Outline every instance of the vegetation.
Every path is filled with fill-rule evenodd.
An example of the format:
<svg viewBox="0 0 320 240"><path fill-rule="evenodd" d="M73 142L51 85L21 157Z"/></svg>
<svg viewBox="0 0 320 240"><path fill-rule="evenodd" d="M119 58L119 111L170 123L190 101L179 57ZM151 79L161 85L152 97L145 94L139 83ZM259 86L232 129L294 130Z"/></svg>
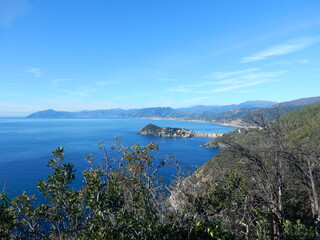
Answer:
<svg viewBox="0 0 320 240"><path fill-rule="evenodd" d="M235 202L222 213L218 212L215 217L221 216L221 225L224 229L242 239L319 239L319 213L320 181L319 177L320 163L320 131L319 127L320 119L320 103L299 110L295 110L269 125L262 115L251 120L260 126L258 128L247 130L241 129L217 139L215 143L224 146L223 151L216 157L199 168L186 185L185 192L192 186L199 186L192 192L198 192L198 196L205 199L224 182L224 186L232 186L231 183L238 183L236 190L224 192L230 203ZM210 189L204 191L204 186L212 185ZM233 178L230 184L230 174L235 174Z"/></svg>
<svg viewBox="0 0 320 240"><path fill-rule="evenodd" d="M45 202L39 202L35 197L24 194L10 200L4 190L0 195L0 239L7 239L298 239L320 239L320 181L319 177L320 167L320 103L290 113L269 124L262 115L256 115L251 119L259 128L237 131L225 135L217 141L225 147L217 156L202 166L192 176L184 177L180 174L170 187L166 185L159 176L159 170L171 165L179 167L172 157L162 158L157 155L158 145L154 143L144 146L132 146L122 147L117 141L108 153L102 143L100 147L104 154L104 164L96 166L91 155L86 160L93 165L83 172L83 186L79 189L74 189L70 186L75 177L72 164L64 162L64 153L62 147L56 149L48 165L53 171L46 179L39 181L38 188L45 198Z"/></svg>
<svg viewBox="0 0 320 240"><path fill-rule="evenodd" d="M169 165L177 165L172 157L165 158L157 157L158 145L154 143L144 146L133 145L135 146L121 147L117 141L108 154L104 146L100 143L100 147L104 154L104 164L95 168L92 156L88 156L87 161L93 165L83 172L83 185L78 191L70 186L75 177L72 163L64 163L64 152L62 147L57 148L53 153L53 157L48 164L52 171L47 178L39 181L38 188L45 198L45 202L39 202L35 196L29 196L24 193L16 198L10 200L7 194L2 192L0 196L0 239L7 239L231 239L230 235L221 229L218 221L204 221L194 215L187 219L179 219L177 214L171 210L166 200L168 193L167 187L158 175L160 169ZM112 157L108 156L112 153Z"/></svg>

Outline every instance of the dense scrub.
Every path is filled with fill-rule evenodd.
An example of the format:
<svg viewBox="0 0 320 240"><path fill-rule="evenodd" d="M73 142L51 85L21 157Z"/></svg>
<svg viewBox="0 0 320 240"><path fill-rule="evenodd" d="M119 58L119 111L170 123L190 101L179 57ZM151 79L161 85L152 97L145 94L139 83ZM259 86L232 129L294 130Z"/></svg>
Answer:
<svg viewBox="0 0 320 240"><path fill-rule="evenodd" d="M24 193L13 199L9 199L5 192L0 193L0 239L7 239L213 239L231 239L231 235L221 229L218 221L204 221L195 215L188 218L182 219L171 209L166 200L168 194L170 190L157 174L161 168L177 164L172 157L162 158L157 156L158 145L154 143L144 146L133 145L135 146L121 147L117 141L108 153L102 143L100 147L104 154L104 164L95 168L91 155L87 159L93 166L83 172L83 186L78 191L69 186L75 177L72 163L64 163L64 152L62 147L57 148L53 153L53 157L47 165L52 169L52 173L45 179L39 181L37 187L46 199L45 203L39 203L35 196L29 196Z"/></svg>
<svg viewBox="0 0 320 240"><path fill-rule="evenodd" d="M241 239L319 239L320 201L320 180L319 176L320 166L320 103L293 111L270 124L262 115L257 115L251 120L260 127L247 130L241 129L215 140L213 143L225 147L221 153L198 169L192 177L188 186L198 186L195 192L199 192L201 197L207 197L212 189L216 190L224 182L230 184L230 173L236 174L243 181L236 190L241 189L242 196L235 191L225 193L233 199L237 199L236 203L220 214L221 226ZM211 190L203 191L204 187L212 184Z"/></svg>

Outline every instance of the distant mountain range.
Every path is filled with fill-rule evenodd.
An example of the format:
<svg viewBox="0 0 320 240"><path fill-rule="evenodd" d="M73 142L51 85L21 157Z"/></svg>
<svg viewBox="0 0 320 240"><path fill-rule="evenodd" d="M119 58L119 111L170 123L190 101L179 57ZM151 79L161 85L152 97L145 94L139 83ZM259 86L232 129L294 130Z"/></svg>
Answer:
<svg viewBox="0 0 320 240"><path fill-rule="evenodd" d="M168 107L159 107L151 108L131 109L127 110L121 109L91 110L87 110L76 112L56 111L51 109L37 112L30 115L26 118L94 118L117 117L148 118L167 118L174 119L197 120L205 121L221 124L245 126L252 124L247 120L257 113L263 114L266 119L270 121L274 120L279 114L281 115L291 111L320 101L320 97L312 97L310 98L304 98L291 101L278 103L279 102L263 101L248 101L243 103L219 106L220 105L198 105L187 108L179 108L175 109Z"/></svg>
<svg viewBox="0 0 320 240"><path fill-rule="evenodd" d="M245 108L263 108L272 106L277 104L277 102L265 101L249 101L242 103L238 104L224 105L198 105L187 108L178 108L177 110L184 112L207 112L218 113L225 112L225 111L238 109Z"/></svg>

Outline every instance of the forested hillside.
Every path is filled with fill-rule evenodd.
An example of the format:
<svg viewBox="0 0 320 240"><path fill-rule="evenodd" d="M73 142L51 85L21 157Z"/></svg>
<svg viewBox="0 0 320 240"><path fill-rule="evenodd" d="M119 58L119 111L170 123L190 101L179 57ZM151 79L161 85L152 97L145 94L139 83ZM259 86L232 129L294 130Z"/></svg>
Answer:
<svg viewBox="0 0 320 240"><path fill-rule="evenodd" d="M215 140L215 145L224 147L222 152L199 168L193 176L186 181L184 187L198 193L198 199L210 199L208 203L202 205L204 210L213 205L211 196L220 188L224 188L225 205L215 210L214 215L219 218L225 229L244 239L318 239L319 234L320 198L320 181L319 177L320 165L320 103L312 105L292 112L269 125L262 115L255 120L260 123L260 128L247 130L239 129L234 132L226 134ZM181 205L188 205L188 203L181 201Z"/></svg>

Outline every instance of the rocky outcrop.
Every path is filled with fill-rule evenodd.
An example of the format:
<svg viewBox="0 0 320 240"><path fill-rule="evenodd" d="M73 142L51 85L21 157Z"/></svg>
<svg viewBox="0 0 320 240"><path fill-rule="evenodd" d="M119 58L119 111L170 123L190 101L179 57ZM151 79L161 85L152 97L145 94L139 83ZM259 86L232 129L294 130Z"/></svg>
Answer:
<svg viewBox="0 0 320 240"><path fill-rule="evenodd" d="M194 132L190 130L182 128L161 127L151 124L146 125L141 131L138 132L138 134L145 135L149 135L161 137L172 138L182 138L201 137L213 138L217 137L222 136L223 133L200 133Z"/></svg>
<svg viewBox="0 0 320 240"><path fill-rule="evenodd" d="M152 124L149 124L146 126L140 131L138 133L142 135L149 135L161 137L170 138L190 138L195 136L195 134L193 131L182 128L161 127L159 127Z"/></svg>

